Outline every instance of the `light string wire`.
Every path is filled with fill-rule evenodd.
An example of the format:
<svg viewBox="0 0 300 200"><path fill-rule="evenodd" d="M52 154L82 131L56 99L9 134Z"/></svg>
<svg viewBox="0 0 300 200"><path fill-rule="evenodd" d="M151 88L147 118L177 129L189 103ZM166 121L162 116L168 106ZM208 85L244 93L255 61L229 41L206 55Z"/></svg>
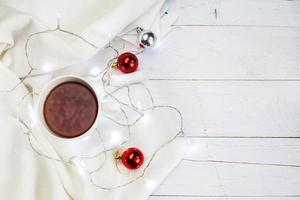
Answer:
<svg viewBox="0 0 300 200"><path fill-rule="evenodd" d="M34 95L40 95L32 91L30 91L22 97L18 105L16 118L21 128L22 125L22 132L26 135L31 148L37 155L46 159L75 167L82 167L74 164L74 159L78 158L82 160L95 159L103 155L104 155L104 161L96 169L89 171L87 169L83 168L85 172L89 175L90 183L96 187L105 190L111 190L124 187L144 177L150 165L157 155L164 147L172 142L180 135L185 135L183 128L183 117L180 111L175 107L168 105L154 105L154 99L149 88L142 82L137 82L120 86L112 85L111 80L112 65L116 60L119 55L120 49L116 49L109 43L106 48L111 48L115 52L115 56L107 62L107 66L102 71L96 75L89 75L95 78L100 78L105 94L104 98L111 98L118 103L121 113L125 116L126 123L122 123L108 116L102 116L118 125L127 127L127 138L115 147L111 148L106 148L100 132L97 128L95 130L97 133L101 147L103 150L91 156L73 156L66 160L59 157L53 157L45 153L43 153L33 144L33 140L37 141L37 144L39 144L37 139L32 132L34 128L27 125L25 121L21 119L20 112L22 105L26 98L31 97L32 99ZM160 145L153 153L150 157L148 162L144 164L144 167L138 176L125 183L113 186L114 187L108 187L95 183L93 176L97 173L99 173L105 164L108 152L114 152L127 144L130 139L131 133L131 127L140 121L144 116L144 112L157 109L159 108L170 109L176 111L180 118L180 130L168 140ZM19 83L9 90L4 92L11 92L19 86L19 85L24 84L25 79L29 77L33 70L37 70L30 62L28 49L28 45L31 38L39 34L43 34L51 32L60 31L78 38L95 48L99 48L98 47L81 36L75 33L70 32L61 28L58 19L57 28L34 33L27 38L25 46L25 53L30 70L25 77L21 78ZM148 108L142 109L134 105L131 95L131 91L130 86L140 85L145 88L147 94L150 98L152 106ZM134 111L139 114L139 117L134 121L130 123L126 113L122 106L124 106ZM126 89L129 102L129 104L121 101L114 94L123 89ZM119 162L116 162L117 171L123 174L118 166ZM108 91L107 87L114 88L114 90L110 92ZM142 53L142 51L131 51L137 54ZM123 41L123 47L125 50L125 41ZM41 75L39 73L35 76Z"/></svg>
<svg viewBox="0 0 300 200"><path fill-rule="evenodd" d="M41 34L49 33L53 32L57 32L57 31L68 34L77 38L86 43L92 47L97 49L101 49L101 48L89 41L80 35L61 28L60 23L60 18L57 19L57 24L56 28L52 29L48 29L43 31L33 33L28 36L25 43L25 54L27 62L28 65L30 69L29 70L26 74L25 76L21 77L20 78L19 82L14 86L11 88L7 90L0 90L0 92L10 92L14 91L17 87L24 83L25 80L31 75L33 71L40 70L39 68L35 68L31 63L29 58L28 47L29 41L35 36ZM40 73L32 75L34 76L38 76L50 73L48 72Z"/></svg>

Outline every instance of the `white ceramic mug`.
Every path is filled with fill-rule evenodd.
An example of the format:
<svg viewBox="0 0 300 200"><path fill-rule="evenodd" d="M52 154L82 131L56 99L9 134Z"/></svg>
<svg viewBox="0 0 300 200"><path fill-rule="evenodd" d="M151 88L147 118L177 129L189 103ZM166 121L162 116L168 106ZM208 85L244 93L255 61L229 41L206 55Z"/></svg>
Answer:
<svg viewBox="0 0 300 200"><path fill-rule="evenodd" d="M98 94L95 85L91 84L86 80L80 77L71 75L57 77L49 82L41 91L37 102L36 111L40 128L57 152L61 156L65 159L67 159L75 155L80 156L84 156L92 153L97 151L97 149L101 143L99 136L96 130L100 116L107 112L111 112L115 111L117 106L116 103L110 102L106 102L104 103L100 101L100 94ZM59 136L52 131L48 126L45 120L44 113L44 104L46 99L49 94L56 86L66 82L78 82L88 87L95 95L97 99L98 106L98 110L96 118L92 126L84 133L79 136L71 138L66 138Z"/></svg>

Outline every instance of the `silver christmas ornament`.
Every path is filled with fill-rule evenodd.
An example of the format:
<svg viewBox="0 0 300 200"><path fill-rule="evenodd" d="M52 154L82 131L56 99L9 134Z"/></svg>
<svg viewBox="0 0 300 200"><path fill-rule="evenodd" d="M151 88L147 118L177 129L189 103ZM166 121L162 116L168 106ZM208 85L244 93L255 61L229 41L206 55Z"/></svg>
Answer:
<svg viewBox="0 0 300 200"><path fill-rule="evenodd" d="M152 31L148 30L144 30L140 28L137 29L137 30L139 34L138 35L138 45L142 48L153 48L155 45L157 41L157 37L156 36Z"/></svg>

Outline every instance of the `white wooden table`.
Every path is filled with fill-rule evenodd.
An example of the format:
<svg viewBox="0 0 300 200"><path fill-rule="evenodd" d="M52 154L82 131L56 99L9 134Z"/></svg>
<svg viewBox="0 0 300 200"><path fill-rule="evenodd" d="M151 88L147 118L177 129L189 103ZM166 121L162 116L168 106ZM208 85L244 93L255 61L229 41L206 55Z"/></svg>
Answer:
<svg viewBox="0 0 300 200"><path fill-rule="evenodd" d="M185 159L152 196L151 200L228 200L235 199L248 200L252 199L263 200L293 200L300 199L300 0L170 0L170 10L175 11L179 14L179 20L175 23L177 28L162 41L158 49L143 55L143 66L149 68L149 74L154 90L154 95L162 103L171 104L181 109L185 118L185 130L191 142L190 148Z"/></svg>

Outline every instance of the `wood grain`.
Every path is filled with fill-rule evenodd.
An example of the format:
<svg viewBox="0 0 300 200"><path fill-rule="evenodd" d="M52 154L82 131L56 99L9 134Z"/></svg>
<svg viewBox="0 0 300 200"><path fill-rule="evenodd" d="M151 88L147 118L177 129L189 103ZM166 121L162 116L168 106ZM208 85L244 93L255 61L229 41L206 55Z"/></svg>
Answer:
<svg viewBox="0 0 300 200"><path fill-rule="evenodd" d="M154 194L163 194L167 195L171 194L176 195L204 195L211 196L215 195L224 196L266 196L271 195L276 196L295 195L299 195L300 175L300 169L298 168L276 167L252 165L215 163L204 163L183 161L173 174L166 179L166 180Z"/></svg>
<svg viewBox="0 0 300 200"><path fill-rule="evenodd" d="M296 81L241 81L177 81L172 80L168 81L151 81L153 94L158 104L164 104L173 105L179 108L183 112L186 133L190 136L198 136L253 137L300 137L300 125L299 121L300 111L300 82Z"/></svg>
<svg viewBox="0 0 300 200"><path fill-rule="evenodd" d="M274 196L264 197L258 196L254 197L236 196L228 196L224 197L216 196L179 196L173 195L175 196L169 195L165 195L167 196L162 195L164 196L153 196L148 200L299 200L300 197L298 196Z"/></svg>
<svg viewBox="0 0 300 200"><path fill-rule="evenodd" d="M244 196L255 197L264 196L268 197L277 196L287 196L292 195L300 197L300 192L299 188L300 182L300 140L292 139L219 139L198 139L191 140L190 149L186 156L188 160L184 160L181 164L168 178L161 186L154 195L162 195L201 196L238 196ZM227 163L206 161L207 159L219 161L223 160L241 162L245 163ZM279 166L275 164L286 163L299 165L295 167L288 166Z"/></svg>
<svg viewBox="0 0 300 200"><path fill-rule="evenodd" d="M273 167L286 167L298 167L300 173L300 139L295 139L269 138L190 138L190 144L186 153L185 159L190 161L201 162L209 162L213 161L223 163L239 164L250 165L254 166L257 165L263 165Z"/></svg>
<svg viewBox="0 0 300 200"><path fill-rule="evenodd" d="M172 0L170 3L170 10L179 14L179 18L176 24L181 25L228 25L255 26L260 26L264 27L269 26L300 26L300 1L296 0L238 0L240 1L232 0L216 0L212 1L200 0Z"/></svg>
<svg viewBox="0 0 300 200"><path fill-rule="evenodd" d="M171 33L160 43L158 48L141 55L141 65L151 79L190 79L213 80L217 79L226 80L236 79L239 80L274 80L278 79L283 80L300 80L300 28L276 28L238 27L183 27L180 29L176 29Z"/></svg>
<svg viewBox="0 0 300 200"><path fill-rule="evenodd" d="M149 200L278 200L295 200L300 198L300 91L300 0L216 0L212 1L202 0L171 0L170 5L170 12L177 12L179 16L173 31L163 40L159 44L157 48L140 55L141 65L151 79L152 91L158 104L170 104L176 106L182 111L185 122L185 131L189 136L190 144L184 160L153 195Z"/></svg>

